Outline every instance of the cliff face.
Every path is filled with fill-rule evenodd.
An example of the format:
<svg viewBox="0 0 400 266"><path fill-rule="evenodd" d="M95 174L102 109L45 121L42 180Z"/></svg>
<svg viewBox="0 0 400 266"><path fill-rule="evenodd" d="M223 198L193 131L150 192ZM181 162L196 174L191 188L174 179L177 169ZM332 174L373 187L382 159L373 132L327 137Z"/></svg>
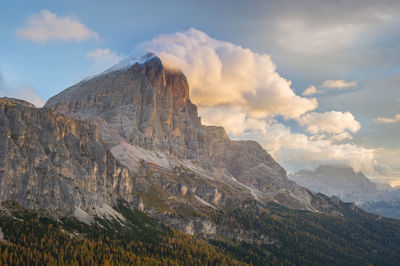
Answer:
<svg viewBox="0 0 400 266"><path fill-rule="evenodd" d="M13 99L5 98L0 98L0 161L0 200L15 200L27 208L32 209L54 210L59 209L67 212L71 212L78 208L83 210L94 211L96 207L101 207L105 204L113 204L118 194L128 196L132 188L128 170L116 161L104 142L100 138L97 129L87 122L79 121L50 109L37 109L28 103Z"/></svg>
<svg viewBox="0 0 400 266"><path fill-rule="evenodd" d="M215 169L224 169L232 176L240 182L264 192L275 192L286 188L288 181L285 170L255 141L231 141L222 127L204 126L202 128L206 135L207 151L207 157Z"/></svg>
<svg viewBox="0 0 400 266"><path fill-rule="evenodd" d="M55 109L65 114L74 116L89 121L97 126L104 140L112 147L124 141L130 144L149 150L164 151L180 159L188 159L197 163L204 162L204 135L200 128L200 119L197 114L197 107L190 102L188 84L184 75L181 71L165 70L159 58L153 57L143 64L136 64L126 70L111 72L80 83L49 99L45 106Z"/></svg>
<svg viewBox="0 0 400 266"><path fill-rule="evenodd" d="M165 69L159 57L151 56L148 60L142 63L137 63L125 69L108 72L77 84L49 99L45 106L55 109L63 113L88 121L97 126L102 137L113 150L118 150L120 156L121 148L114 148L122 144L127 144L147 150L163 152L181 160L188 160L215 175L222 173L229 175L245 185L273 196L289 187L286 173L258 143L249 141L231 141L222 128L202 126L197 111L197 107L190 102L188 84L183 73L177 70Z"/></svg>

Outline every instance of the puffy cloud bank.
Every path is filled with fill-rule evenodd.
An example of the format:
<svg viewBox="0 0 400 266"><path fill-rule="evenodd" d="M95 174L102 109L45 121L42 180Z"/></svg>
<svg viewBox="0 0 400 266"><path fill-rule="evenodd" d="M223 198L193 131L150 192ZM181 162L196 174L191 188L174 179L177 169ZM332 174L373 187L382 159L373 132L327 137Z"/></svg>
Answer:
<svg viewBox="0 0 400 266"><path fill-rule="evenodd" d="M204 33L192 28L190 30L172 35L163 35L149 42L144 45L147 50L153 52L159 56L167 67L179 67L188 78L191 89L191 99L201 107L231 106L239 107L245 112L257 117L281 115L287 118L296 118L310 110L314 110L318 105L316 100L304 98L295 94L291 87L291 82L279 75L276 71L276 66L268 55L255 53L250 50L231 43L213 39Z"/></svg>
<svg viewBox="0 0 400 266"><path fill-rule="evenodd" d="M329 111L331 112L319 113L312 112L300 117L299 124L306 127L307 131L313 134L325 133L332 134L339 134L344 132L347 130L354 133L358 131L361 126L359 122L355 120L355 117L349 112L345 112Z"/></svg>
<svg viewBox="0 0 400 266"><path fill-rule="evenodd" d="M19 29L15 32L16 36L35 42L43 43L50 40L63 41L84 41L92 38L98 40L99 38L98 34L88 28L77 20L71 17L60 17L53 13L47 10L43 10L27 18L25 27Z"/></svg>
<svg viewBox="0 0 400 266"><path fill-rule="evenodd" d="M203 32L193 29L169 35L162 35L144 44L142 48L148 52L152 52L158 55L166 67L181 69L187 76L191 91L191 100L199 106L199 112L205 124L223 126L233 138L242 139L254 139L258 141L281 163L304 163L311 162L315 166L321 163L346 163L357 169L372 173L374 162L374 149L367 149L350 142L353 133L357 132L361 125L350 112L338 112L334 111L322 113L313 112L318 106L317 100L313 98L304 98L296 94L291 87L291 82L280 76L276 70L276 66L269 55L257 53L232 43L213 39ZM304 128L304 132L293 133L291 128L283 123L275 120L280 117L289 122L296 122ZM343 81L329 81L324 86L337 89L356 85ZM302 95L311 95L319 92L317 88L313 87Z"/></svg>
<svg viewBox="0 0 400 266"><path fill-rule="evenodd" d="M267 132L259 141L263 146L267 148L276 159L281 162L291 164L296 163L302 167L315 167L321 164L331 163L336 164L348 164L357 171L362 171L368 174L376 175L374 167L376 163L374 157L376 150L364 148L352 143L338 143L336 138L323 135L311 136L305 134L293 133L290 128L280 123L273 123L268 125Z"/></svg>

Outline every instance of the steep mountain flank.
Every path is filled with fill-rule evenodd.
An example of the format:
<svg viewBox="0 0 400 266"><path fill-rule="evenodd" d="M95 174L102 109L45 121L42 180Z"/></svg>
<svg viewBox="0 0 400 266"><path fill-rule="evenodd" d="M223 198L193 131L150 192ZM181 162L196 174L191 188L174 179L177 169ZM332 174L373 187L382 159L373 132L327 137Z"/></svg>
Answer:
<svg viewBox="0 0 400 266"><path fill-rule="evenodd" d="M128 197L131 189L129 171L116 160L100 137L96 128L87 122L79 121L50 109L37 109L27 102L8 98L0 98L0 200L13 200L30 209L57 210L72 212L76 209L86 210L90 212L96 212L96 208L103 208L104 204L113 204L118 195L124 195Z"/></svg>
<svg viewBox="0 0 400 266"><path fill-rule="evenodd" d="M75 116L89 121L98 126L103 139L112 147L119 144L123 140L128 143L145 149L163 151L180 159L189 159L195 162L205 162L204 154L204 135L200 128L200 119L197 114L197 107L190 102L188 84L182 71L166 70L158 57L152 57L143 64L136 64L127 69L110 72L79 83L69 88L57 95L49 99L45 106L55 109L62 113Z"/></svg>
<svg viewBox="0 0 400 266"><path fill-rule="evenodd" d="M91 79L82 81L48 100L45 106L74 117L88 121L98 127L101 135L110 147L115 157L133 172L140 174L144 162L153 172L172 173L179 167L186 170L186 176L194 174L207 182L207 188L195 195L206 202L216 205L234 202L235 194L243 198L249 196L262 202L274 200L295 208L314 210L320 207L312 203L315 196L287 179L286 173L258 143L249 141L231 141L222 128L202 126L196 107L189 99L189 88L184 74L178 70L165 68L159 58L153 55L146 55L142 61L121 69L115 68ZM187 181L180 179L171 181L175 187L186 186ZM182 197L180 189L167 192ZM166 179L161 178L157 183L164 183ZM155 166L164 170L154 170Z"/></svg>

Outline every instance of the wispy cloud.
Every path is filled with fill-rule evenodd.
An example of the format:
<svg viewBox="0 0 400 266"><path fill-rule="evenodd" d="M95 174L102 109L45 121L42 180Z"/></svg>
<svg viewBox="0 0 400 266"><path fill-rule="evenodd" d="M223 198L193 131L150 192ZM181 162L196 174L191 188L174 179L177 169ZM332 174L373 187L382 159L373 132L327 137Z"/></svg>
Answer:
<svg viewBox="0 0 400 266"><path fill-rule="evenodd" d="M374 119L373 121L376 123L392 124L400 122L400 114L395 115L393 118L383 117L379 117Z"/></svg>
<svg viewBox="0 0 400 266"><path fill-rule="evenodd" d="M110 50L109 48L101 49L100 48L95 50L89 51L86 55L86 57L92 60L94 64L90 72L93 73L98 73L103 71L111 67L121 61L123 57L114 51Z"/></svg>
<svg viewBox="0 0 400 266"><path fill-rule="evenodd" d="M353 81L351 82L343 80L325 80L321 86L323 88L332 89L336 89L340 90L357 86L357 83Z"/></svg>
<svg viewBox="0 0 400 266"><path fill-rule="evenodd" d="M305 96L309 96L317 94L321 94L325 92L323 91L318 89L313 85L309 87L304 91L303 91L302 95Z"/></svg>
<svg viewBox="0 0 400 266"><path fill-rule="evenodd" d="M90 29L74 18L66 16L67 17L59 17L58 15L47 10L42 10L38 14L34 14L27 18L24 27L17 29L15 33L17 37L40 43L44 43L51 40L58 41L84 41L90 39L100 40L98 34Z"/></svg>
<svg viewBox="0 0 400 266"><path fill-rule="evenodd" d="M15 87L10 87L6 82L1 72L0 73L0 96L6 96L25 100L35 105L35 106L40 107L44 105L44 100L39 96L37 92L31 85L25 84L20 85Z"/></svg>
<svg viewBox="0 0 400 266"><path fill-rule="evenodd" d="M318 94L324 94L329 92L327 91L335 91L333 90L341 91L347 89L353 88L357 86L357 84L355 81L335 80L325 80L318 89L315 85L310 86L301 94L304 96L310 96Z"/></svg>

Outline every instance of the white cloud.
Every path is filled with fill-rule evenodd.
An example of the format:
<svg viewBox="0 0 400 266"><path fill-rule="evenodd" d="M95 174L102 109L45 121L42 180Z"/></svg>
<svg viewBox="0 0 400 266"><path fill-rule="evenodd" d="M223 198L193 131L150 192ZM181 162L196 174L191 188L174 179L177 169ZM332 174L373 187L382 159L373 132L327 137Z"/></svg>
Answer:
<svg viewBox="0 0 400 266"><path fill-rule="evenodd" d="M342 90L350 88L357 86L357 83L353 81L349 82L344 80L327 80L323 82L323 83L320 87L320 89L313 85L307 88L302 94L304 96L309 96L317 94L324 94L328 92L328 90Z"/></svg>
<svg viewBox="0 0 400 266"><path fill-rule="evenodd" d="M187 77L191 88L191 99L201 108L205 107L228 106L239 108L245 113L255 117L265 117L279 115L289 118L296 118L310 110L314 110L318 104L316 99L309 99L301 97L295 94L291 87L291 82L280 76L276 71L276 67L268 54L258 54L240 46L227 42L216 40L202 32L192 28L190 30L172 35L163 35L143 45L145 49L159 55L166 67L180 67Z"/></svg>
<svg viewBox="0 0 400 266"><path fill-rule="evenodd" d="M357 83L353 81L351 82L350 82L343 80L325 80L321 86L321 87L329 89L339 89L339 90L353 87L357 86Z"/></svg>
<svg viewBox="0 0 400 266"><path fill-rule="evenodd" d="M8 96L16 98L25 100L33 104L37 107L41 107L44 105L45 101L39 96L37 92L32 86L28 85L22 85L11 90L13 91L9 93Z"/></svg>
<svg viewBox="0 0 400 266"><path fill-rule="evenodd" d="M98 49L90 51L87 53L87 57L91 58L97 64L101 63L104 61L109 61L113 63L111 64L115 64L118 63L121 59L119 55L115 52L110 50L109 48L104 48L106 49Z"/></svg>
<svg viewBox="0 0 400 266"><path fill-rule="evenodd" d="M34 14L27 18L26 25L22 28L16 30L16 36L35 42L44 43L49 40L64 41L84 41L92 38L96 40L100 40L98 34L88 28L77 20L71 17L60 17L53 13L47 10L43 10L38 14Z"/></svg>
<svg viewBox="0 0 400 266"><path fill-rule="evenodd" d="M4 96L11 97L19 99L22 99L34 104L37 107L42 107L45 103L43 99L39 96L35 89L31 86L26 84L15 87L12 88L7 85L0 71L0 96L2 97Z"/></svg>
<svg viewBox="0 0 400 266"><path fill-rule="evenodd" d="M298 120L299 124L306 128L307 131L313 134L327 133L330 134L341 134L347 131L354 133L358 131L361 127L360 123L356 120L352 113L346 112L331 111L329 112L320 113L312 112L304 115Z"/></svg>
<svg viewBox="0 0 400 266"><path fill-rule="evenodd" d="M313 85L309 87L304 91L303 91L302 95L304 96L308 96L312 95L319 94L323 93L323 91L319 90Z"/></svg>
<svg viewBox="0 0 400 266"><path fill-rule="evenodd" d="M392 167L386 164L379 164L374 166L375 172L371 176L367 176L371 179L380 183L387 183L393 187L395 187L400 186L400 173L399 171L395 171Z"/></svg>
<svg viewBox="0 0 400 266"><path fill-rule="evenodd" d="M98 49L90 51L86 54L86 57L90 59L94 62L94 66L92 68L90 72L93 73L98 73L103 71L109 68L118 63L122 60L123 56L118 55L117 53L113 51L108 48L102 49Z"/></svg>
<svg viewBox="0 0 400 266"><path fill-rule="evenodd" d="M357 171L361 170L367 173L374 173L373 167L375 163L374 159L375 149L367 149L352 143L343 143L337 144L335 138L323 137L319 138L291 132L290 128L280 123L273 123L268 125L266 134L259 139L260 143L280 162L284 164L296 163L300 163L302 168L308 165L316 166L325 163L344 163L350 165Z"/></svg>
<svg viewBox="0 0 400 266"><path fill-rule="evenodd" d="M395 118L381 117L376 118L373 120L375 123L379 123L392 124L400 122L400 114L398 114L393 117Z"/></svg>
<svg viewBox="0 0 400 266"><path fill-rule="evenodd" d="M239 108L224 106L226 107L207 107L199 109L199 113L202 119L202 124L207 125L221 126L226 129L228 133L235 136L244 135L250 132L253 134L258 134L262 135L266 134L267 122L265 119L261 119L250 116L245 113Z"/></svg>

